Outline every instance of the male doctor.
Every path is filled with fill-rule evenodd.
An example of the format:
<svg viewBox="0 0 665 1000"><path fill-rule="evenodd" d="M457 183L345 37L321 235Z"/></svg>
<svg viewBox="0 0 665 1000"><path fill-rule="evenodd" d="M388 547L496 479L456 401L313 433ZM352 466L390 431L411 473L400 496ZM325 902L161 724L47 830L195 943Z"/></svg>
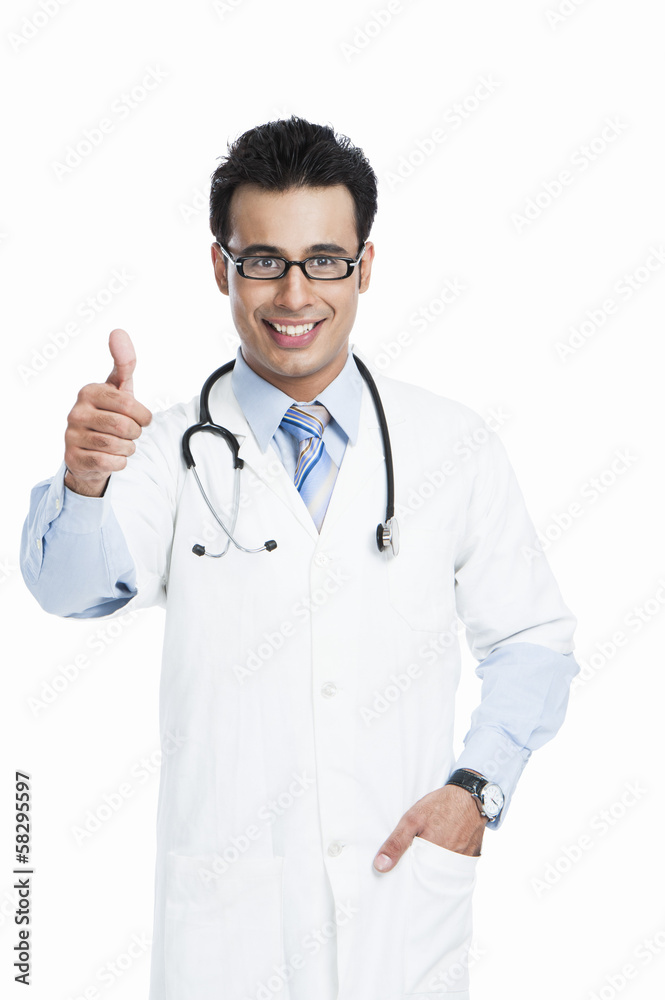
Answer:
<svg viewBox="0 0 665 1000"><path fill-rule="evenodd" d="M163 758L160 787L151 1000L388 1000L467 997L472 894L484 831L502 824L517 780L532 751L551 738L563 722L570 682L578 669L572 654L574 622L543 555L526 557L540 546L503 446L477 413L460 403L373 372L388 424L390 445L381 433L378 410L348 344L360 296L369 288L375 248L368 238L376 209L376 176L361 150L330 129L294 117L253 128L234 142L212 177L210 212L214 280L229 302L241 343L233 369L210 388L210 419L236 436L242 468L238 474L225 436L201 431L189 438L196 466L188 469L181 445L184 432L199 420L199 397L153 415L134 396L135 351L125 330L111 331L113 369L105 383L85 385L68 417L64 463L57 474L35 486L21 544L23 577L45 611L69 617L104 617L155 604L166 608L160 719L163 738L177 731L182 746ZM460 664L458 636L465 630L483 687L460 757L453 756L453 711ZM387 447L392 447L399 545L377 545L376 523L385 519ZM415 249L383 266L404 277Z"/></svg>

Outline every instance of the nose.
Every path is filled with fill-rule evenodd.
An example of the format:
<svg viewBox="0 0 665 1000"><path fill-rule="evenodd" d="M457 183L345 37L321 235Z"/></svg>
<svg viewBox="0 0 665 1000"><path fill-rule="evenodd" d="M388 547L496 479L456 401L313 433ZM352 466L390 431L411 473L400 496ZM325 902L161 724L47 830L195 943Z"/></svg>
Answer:
<svg viewBox="0 0 665 1000"><path fill-rule="evenodd" d="M299 266L291 266L283 278L278 280L274 299L275 306L287 309L291 312L298 312L311 305L315 298L312 286L313 282L305 275Z"/></svg>

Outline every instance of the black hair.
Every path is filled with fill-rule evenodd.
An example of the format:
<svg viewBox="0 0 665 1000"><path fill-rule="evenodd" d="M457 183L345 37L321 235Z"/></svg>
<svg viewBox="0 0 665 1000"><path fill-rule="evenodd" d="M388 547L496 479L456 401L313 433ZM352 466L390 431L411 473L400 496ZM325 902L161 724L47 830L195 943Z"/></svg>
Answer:
<svg viewBox="0 0 665 1000"><path fill-rule="evenodd" d="M346 185L354 200L356 228L360 247L368 239L377 208L377 178L368 160L361 149L353 145L348 137L336 133L331 127L311 123L292 114L291 119L281 119L257 126L245 132L228 145L228 153L211 176L210 207L210 228L216 240L225 247L230 236L230 201L235 190L242 183L256 184L269 191L285 191L292 187Z"/></svg>

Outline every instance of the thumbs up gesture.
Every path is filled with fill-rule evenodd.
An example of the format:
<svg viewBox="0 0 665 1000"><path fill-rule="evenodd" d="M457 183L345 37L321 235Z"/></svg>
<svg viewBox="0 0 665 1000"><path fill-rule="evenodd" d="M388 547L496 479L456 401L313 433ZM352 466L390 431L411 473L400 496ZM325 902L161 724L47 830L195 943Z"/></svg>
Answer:
<svg viewBox="0 0 665 1000"><path fill-rule="evenodd" d="M105 383L92 383L83 387L78 394L77 402L69 413L65 435L65 461L68 470L64 484L75 492L88 496L102 496L111 473L123 469L127 462L127 457L135 451L135 440L140 436L142 429L150 423L152 416L149 410L134 398L133 385L133 374L136 363L136 354L129 335L123 329L115 329L110 334L109 347L113 360L113 368Z"/></svg>

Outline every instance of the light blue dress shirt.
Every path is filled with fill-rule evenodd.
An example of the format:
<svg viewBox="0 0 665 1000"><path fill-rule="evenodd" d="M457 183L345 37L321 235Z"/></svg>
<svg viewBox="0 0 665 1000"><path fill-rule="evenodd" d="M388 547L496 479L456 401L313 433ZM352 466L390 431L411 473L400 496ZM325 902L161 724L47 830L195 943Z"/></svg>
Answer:
<svg viewBox="0 0 665 1000"><path fill-rule="evenodd" d="M27 586L45 610L63 617L90 618L108 615L126 605L137 592L134 564L107 494L99 498L81 496L64 486L64 461L56 475L37 484L33 489L21 540L21 569ZM572 653L563 654L532 643L514 643L495 649L475 669L482 681L481 700L473 715L457 766L475 770L500 784L507 800L502 815L489 826L500 826L520 773L533 751L551 739L560 728L566 712L570 682L579 669ZM332 415L322 437L332 460L340 467L347 442L357 442L363 382L350 350L343 371L312 401L296 401L254 372L245 361L239 348L231 376L233 391L262 452L272 445L290 474L294 475L299 449L298 440L279 426L286 409L295 402L321 402Z"/></svg>
<svg viewBox="0 0 665 1000"><path fill-rule="evenodd" d="M287 471L293 479L299 451L299 443L296 437L279 426L287 408L295 402L321 402L331 415L331 419L324 429L323 440L329 455L339 469L348 440L353 446L357 440L362 394L363 380L349 350L345 365L341 372L313 401L297 401L258 375L245 361L239 348L232 374L232 385L234 394L263 452L271 443L279 455Z"/></svg>

